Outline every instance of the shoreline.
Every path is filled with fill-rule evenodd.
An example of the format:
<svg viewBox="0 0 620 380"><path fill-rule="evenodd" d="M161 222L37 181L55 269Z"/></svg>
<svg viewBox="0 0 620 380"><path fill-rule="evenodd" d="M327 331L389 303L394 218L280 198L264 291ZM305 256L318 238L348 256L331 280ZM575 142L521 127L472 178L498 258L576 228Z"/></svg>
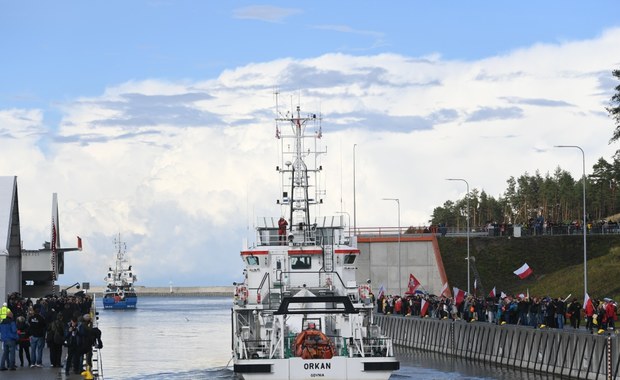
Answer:
<svg viewBox="0 0 620 380"><path fill-rule="evenodd" d="M135 290L138 297L173 296L193 296L216 297L233 297L235 286L207 286L187 287L171 286L173 287L160 287L134 286ZM87 293L96 294L97 297L102 297L105 287L106 286L92 286L87 291ZM75 293L80 290L74 289L70 289L75 291L69 293Z"/></svg>

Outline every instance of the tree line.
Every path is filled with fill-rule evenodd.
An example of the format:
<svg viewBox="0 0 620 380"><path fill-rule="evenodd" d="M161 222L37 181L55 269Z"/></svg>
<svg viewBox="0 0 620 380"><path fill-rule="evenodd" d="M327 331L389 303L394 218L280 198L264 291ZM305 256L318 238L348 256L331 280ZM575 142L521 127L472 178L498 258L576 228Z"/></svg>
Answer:
<svg viewBox="0 0 620 380"><path fill-rule="evenodd" d="M461 199L454 201L448 200L441 206L435 208L429 222L433 225L443 224L454 227L465 227L468 213L467 205L469 200L470 224L473 228L491 223L501 223L526 225L541 216L549 223L558 224L570 224L583 219L583 178L574 179L569 172L557 167L553 174L547 173L543 176L538 170L532 175L525 173L517 178L511 176L507 181L507 187L503 194L496 199L483 190L473 189ZM593 165L591 174L585 178L587 222L593 223L605 220L619 222L620 206L618 187L620 183L620 150L617 150L610 163L602 157ZM615 129L609 143L620 141L620 85L617 85L608 107L605 108L615 123ZM614 77L620 81L620 69L611 71Z"/></svg>

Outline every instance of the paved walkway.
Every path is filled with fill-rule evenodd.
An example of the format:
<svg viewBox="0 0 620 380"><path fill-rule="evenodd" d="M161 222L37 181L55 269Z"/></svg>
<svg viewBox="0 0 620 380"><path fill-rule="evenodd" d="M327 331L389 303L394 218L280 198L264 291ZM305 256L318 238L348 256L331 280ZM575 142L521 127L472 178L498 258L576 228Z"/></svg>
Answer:
<svg viewBox="0 0 620 380"><path fill-rule="evenodd" d="M27 362L24 356L24 367L20 367L19 354L18 356L19 351L16 352L16 360L17 370L13 371L8 370L4 371L0 371L0 380L10 379L23 380L74 380L83 379L83 376L71 373L69 376L65 376L65 372L64 368L52 368L49 359L49 348L46 346L43 351L43 368L34 367L34 368L27 367ZM66 356L66 348L63 347L63 366L64 364L64 359Z"/></svg>

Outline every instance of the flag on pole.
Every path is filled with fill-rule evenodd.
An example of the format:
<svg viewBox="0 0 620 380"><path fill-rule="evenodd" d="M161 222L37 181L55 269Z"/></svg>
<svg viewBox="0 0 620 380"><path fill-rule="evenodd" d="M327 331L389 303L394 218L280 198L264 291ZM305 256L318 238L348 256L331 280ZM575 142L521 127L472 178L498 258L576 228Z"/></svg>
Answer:
<svg viewBox="0 0 620 380"><path fill-rule="evenodd" d="M466 293L465 291L455 287L453 287L454 297L456 306L457 305L459 305L464 300Z"/></svg>
<svg viewBox="0 0 620 380"><path fill-rule="evenodd" d="M416 279L414 275L410 273L408 285L408 291L404 294L414 294L415 290L419 287L421 283Z"/></svg>
<svg viewBox="0 0 620 380"><path fill-rule="evenodd" d="M583 305L583 309L586 311L586 315L590 314L591 315L592 315L594 308L592 301L587 293L586 292L584 299Z"/></svg>
<svg viewBox="0 0 620 380"><path fill-rule="evenodd" d="M381 284L378 292L377 298L381 298L384 294L385 293L385 289L383 284Z"/></svg>
<svg viewBox="0 0 620 380"><path fill-rule="evenodd" d="M429 302L428 302L424 299L422 299L421 303L421 307L420 316L423 317L426 315L429 307Z"/></svg>
<svg viewBox="0 0 620 380"><path fill-rule="evenodd" d="M502 299L507 298L507 295L502 291L500 295L501 300Z"/></svg>
<svg viewBox="0 0 620 380"><path fill-rule="evenodd" d="M443 284L441 294L439 295L444 295L448 297L450 297L449 289L448 284L447 282Z"/></svg>
<svg viewBox="0 0 620 380"><path fill-rule="evenodd" d="M526 278L533 273L532 269L529 267L527 263L525 263L525 264L515 271L513 273L519 277L520 279L524 279Z"/></svg>
<svg viewBox="0 0 620 380"><path fill-rule="evenodd" d="M489 297L494 298L496 297L496 287L494 287L489 294Z"/></svg>

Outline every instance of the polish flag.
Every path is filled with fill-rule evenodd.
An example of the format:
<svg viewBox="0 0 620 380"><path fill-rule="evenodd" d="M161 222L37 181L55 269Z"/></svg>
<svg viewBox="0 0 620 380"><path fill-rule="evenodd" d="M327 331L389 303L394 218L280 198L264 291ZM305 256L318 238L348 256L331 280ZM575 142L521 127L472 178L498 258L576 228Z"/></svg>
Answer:
<svg viewBox="0 0 620 380"><path fill-rule="evenodd" d="M429 306L429 302L428 302L424 299L422 299L421 303L421 307L420 316L423 317L427 314Z"/></svg>
<svg viewBox="0 0 620 380"><path fill-rule="evenodd" d="M381 284L378 292L377 298L381 298L384 294L385 293L385 289L383 284Z"/></svg>
<svg viewBox="0 0 620 380"><path fill-rule="evenodd" d="M439 295L444 295L448 297L450 297L449 289L448 284L447 282L443 284L441 294Z"/></svg>
<svg viewBox="0 0 620 380"><path fill-rule="evenodd" d="M456 306L463 302L463 301L465 297L466 293L465 291L455 287L453 287L454 297Z"/></svg>
<svg viewBox="0 0 620 380"><path fill-rule="evenodd" d="M494 298L496 297L496 288L494 287L489 294L489 297Z"/></svg>
<svg viewBox="0 0 620 380"><path fill-rule="evenodd" d="M586 310L586 315L592 315L594 310L594 307L591 299L587 293L586 292L584 299L583 305L583 309Z"/></svg>
<svg viewBox="0 0 620 380"><path fill-rule="evenodd" d="M519 277L520 279L524 279L526 278L533 273L532 269L529 267L527 263L525 263L525 264L515 271L513 273Z"/></svg>
<svg viewBox="0 0 620 380"><path fill-rule="evenodd" d="M410 273L409 281L408 286L408 291L404 294L414 294L415 290L419 287L421 283L416 279L414 275Z"/></svg>

